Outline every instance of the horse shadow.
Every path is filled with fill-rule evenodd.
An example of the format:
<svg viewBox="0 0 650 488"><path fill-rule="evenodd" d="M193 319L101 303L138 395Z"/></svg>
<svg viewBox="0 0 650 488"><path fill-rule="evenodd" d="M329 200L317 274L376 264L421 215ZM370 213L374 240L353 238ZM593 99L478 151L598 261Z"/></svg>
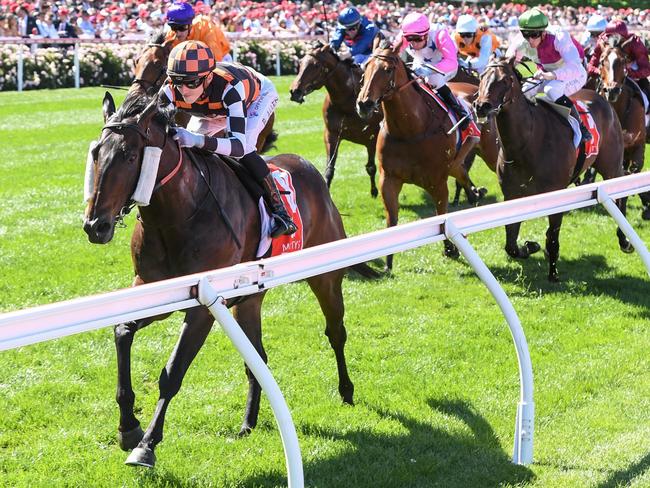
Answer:
<svg viewBox="0 0 650 488"><path fill-rule="evenodd" d="M407 415L367 404L363 405L378 416L376 423L399 423L396 428L391 429L391 434L379 434L363 427L349 430L334 430L323 426L309 425L300 425L301 435L322 438L325 442L336 441L344 447L338 448L335 456L320 456L316 459L305 463L304 470L306 486L325 486L329 488L417 486L428 487L464 488L468 486L482 486L519 485L531 481L535 477L532 471L524 466L514 465L500 445L497 437L487 421L465 400L429 399L427 403L433 411L456 419L464 423L472 433L449 432ZM286 482L284 474L266 473L243 480L243 486L273 487L282 485Z"/></svg>
<svg viewBox="0 0 650 488"><path fill-rule="evenodd" d="M547 280L547 267L543 252L522 260L517 260L518 266L488 266L498 282L515 284L521 287L524 291L510 293L511 296L523 295L527 294L529 289L534 289L546 294L557 294L576 293L586 296L606 296L611 297L623 303L636 306L640 317L650 320L650 303L647 298L650 288L650 284L647 279L616 272L617 268L609 266L604 256L595 254L587 254L575 259L560 259L560 282L552 283ZM467 276L476 274L464 260L460 262L468 269L460 274ZM576 283L585 283L588 285L576 287Z"/></svg>
<svg viewBox="0 0 650 488"><path fill-rule="evenodd" d="M598 488L613 488L623 486L629 486L634 479L644 474L650 467L650 453L647 453L643 458L627 467L626 469L615 471L604 481L598 484Z"/></svg>
<svg viewBox="0 0 650 488"><path fill-rule="evenodd" d="M423 191L421 193L421 200L418 202L414 202L400 203L400 211L408 211L413 213L421 219L433 217L435 214L435 206L431 197L427 192ZM491 204L498 202L496 195L487 194L483 197L475 204L469 203L466 198L462 199L458 205L454 206L449 201L448 213L452 213L458 211Z"/></svg>

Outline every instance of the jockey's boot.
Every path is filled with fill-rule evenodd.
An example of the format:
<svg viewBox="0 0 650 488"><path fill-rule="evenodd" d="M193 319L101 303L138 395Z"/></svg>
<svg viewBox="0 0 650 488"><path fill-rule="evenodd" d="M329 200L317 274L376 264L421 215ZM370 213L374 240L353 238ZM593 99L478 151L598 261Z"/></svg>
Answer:
<svg viewBox="0 0 650 488"><path fill-rule="evenodd" d="M450 109L455 113L459 120L464 119L460 122L459 126L462 131L466 130L470 124L471 118L467 113L461 104L451 91L447 85L443 85L443 86L437 89L437 93L441 96Z"/></svg>
<svg viewBox="0 0 650 488"><path fill-rule="evenodd" d="M577 108L570 98L565 95L563 95L554 102L568 108L571 110L571 114L579 123L582 139L582 141L586 142L591 140L592 136L587 127L585 127L577 110Z"/></svg>
<svg viewBox="0 0 650 488"><path fill-rule="evenodd" d="M273 226L271 230L271 237L275 238L281 235L290 235L296 232L297 228L288 213L271 173L268 173L261 182L264 193L264 198L271 211L273 219Z"/></svg>

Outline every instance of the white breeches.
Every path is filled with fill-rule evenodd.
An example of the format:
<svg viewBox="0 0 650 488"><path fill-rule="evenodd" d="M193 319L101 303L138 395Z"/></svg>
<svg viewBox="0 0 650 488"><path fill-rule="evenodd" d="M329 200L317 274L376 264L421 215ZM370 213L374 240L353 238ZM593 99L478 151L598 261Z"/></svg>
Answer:
<svg viewBox="0 0 650 488"><path fill-rule="evenodd" d="M446 74L442 74L435 72L427 77L426 81L432 87L437 89L443 86L455 76L458 70L455 70Z"/></svg>
<svg viewBox="0 0 650 488"><path fill-rule="evenodd" d="M531 80L524 83L523 88L526 97L531 99L537 94L542 92L553 101L555 101L563 95L570 96L572 95L584 87L587 76L585 71L583 70L580 76L574 79L564 81L556 80L542 81L539 85L534 86L539 80Z"/></svg>

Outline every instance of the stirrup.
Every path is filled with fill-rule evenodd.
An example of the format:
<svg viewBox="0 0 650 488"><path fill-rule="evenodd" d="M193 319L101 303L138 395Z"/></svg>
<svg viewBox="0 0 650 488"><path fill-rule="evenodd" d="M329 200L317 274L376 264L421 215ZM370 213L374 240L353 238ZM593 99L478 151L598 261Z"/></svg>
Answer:
<svg viewBox="0 0 650 488"><path fill-rule="evenodd" d="M277 214L272 215L274 225L273 226L270 234L272 238L276 238L282 235L292 235L297 231L297 227L294 222L290 219L286 219Z"/></svg>

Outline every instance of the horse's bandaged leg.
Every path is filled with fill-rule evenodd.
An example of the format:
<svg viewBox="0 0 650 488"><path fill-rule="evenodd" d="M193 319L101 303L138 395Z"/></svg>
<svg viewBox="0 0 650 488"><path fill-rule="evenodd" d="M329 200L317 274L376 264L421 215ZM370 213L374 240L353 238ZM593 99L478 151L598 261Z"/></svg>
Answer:
<svg viewBox="0 0 650 488"><path fill-rule="evenodd" d="M84 183L84 202L89 202L94 192L94 179L95 175L94 164L94 160L92 154L93 150L97 144L98 141L91 141L89 147L87 155L85 172Z"/></svg>
<svg viewBox="0 0 650 488"><path fill-rule="evenodd" d="M162 152L161 148L151 146L147 146L144 150L140 176L135 190L131 198L138 206L145 206L149 205L158 172L158 168Z"/></svg>

